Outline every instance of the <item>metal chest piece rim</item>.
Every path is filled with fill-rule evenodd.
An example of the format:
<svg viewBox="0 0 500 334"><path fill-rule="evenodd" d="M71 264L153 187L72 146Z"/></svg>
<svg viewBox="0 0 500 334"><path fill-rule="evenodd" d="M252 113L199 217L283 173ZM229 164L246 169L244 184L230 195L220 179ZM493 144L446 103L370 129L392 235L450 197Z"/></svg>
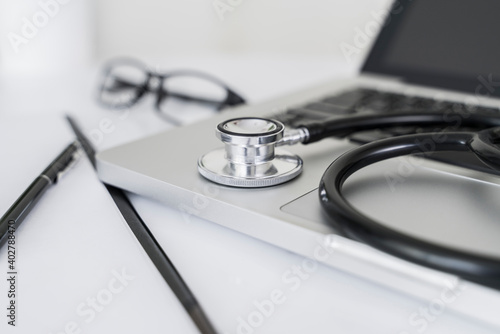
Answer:
<svg viewBox="0 0 500 334"><path fill-rule="evenodd" d="M201 175L209 180L219 184L235 187L251 188L272 186L284 183L293 179L301 173L303 164L300 157L280 148L275 147L277 142L283 138L284 125L278 121L253 117L246 117L227 120L219 124L216 129L216 135L224 144L224 148L217 149L202 156L198 161L198 170Z"/></svg>

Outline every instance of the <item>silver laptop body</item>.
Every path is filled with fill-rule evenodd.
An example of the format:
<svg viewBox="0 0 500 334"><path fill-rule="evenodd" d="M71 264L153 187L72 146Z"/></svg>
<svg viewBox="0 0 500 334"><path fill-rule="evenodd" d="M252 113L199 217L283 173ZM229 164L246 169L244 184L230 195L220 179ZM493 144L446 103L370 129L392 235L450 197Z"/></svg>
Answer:
<svg viewBox="0 0 500 334"><path fill-rule="evenodd" d="M382 91L461 103L473 101L475 105L500 109L500 101L493 97L412 83L398 76L363 71L359 76L350 80L332 81L258 105L235 108L198 123L178 128L101 152L97 156L98 174L102 181L180 209L187 223L195 216L200 217L325 264L335 269L347 272L409 295L429 301L447 290L457 291L467 287L467 293L460 294L461 302L448 305L449 309L500 327L497 311L500 307L500 295L498 291L459 279L452 275L434 270L402 260L340 235L321 209L316 190L325 169L337 156L358 145L346 139L327 139L315 144L291 146L287 150L302 157L304 164L303 172L297 179L275 187L250 189L221 186L206 180L197 172L197 161L200 156L223 145L215 136L215 125L229 118L244 116L272 116L279 111L292 108L360 87ZM458 249L500 257L500 225L498 221L500 209L496 203L500 195L500 176L476 171L427 159L412 159L400 158L376 164L356 173L345 186L345 193L355 207L394 228L430 241Z"/></svg>

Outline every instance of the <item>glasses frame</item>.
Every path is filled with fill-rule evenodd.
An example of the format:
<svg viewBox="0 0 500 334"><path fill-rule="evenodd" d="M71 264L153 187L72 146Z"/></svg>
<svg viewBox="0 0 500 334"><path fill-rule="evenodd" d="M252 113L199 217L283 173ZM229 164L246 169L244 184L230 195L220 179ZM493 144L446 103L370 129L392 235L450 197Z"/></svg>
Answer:
<svg viewBox="0 0 500 334"><path fill-rule="evenodd" d="M162 73L152 70L141 61L131 58L118 58L107 62L104 67L102 74L102 81L99 92L98 101L103 105L115 109L123 109L130 108L141 100L146 94L151 93L156 95L155 104L155 108L161 117L170 122L176 125L181 125L181 122L162 111L160 107L164 100L170 97L188 101L215 106L215 110L219 111L227 107L240 105L246 103L245 99L238 94L219 79L209 74L200 71L192 70L178 70ZM120 82L123 87L134 88L135 95L131 100L126 103L107 103L102 98L103 93L108 90L105 86L106 80L111 74L112 70L118 66L131 66L143 71L146 77L143 83L139 84L134 84L124 81ZM226 96L223 101L218 101L190 96L187 94L166 91L163 86L165 81L176 76L184 76L197 77L211 82L219 86L225 90Z"/></svg>

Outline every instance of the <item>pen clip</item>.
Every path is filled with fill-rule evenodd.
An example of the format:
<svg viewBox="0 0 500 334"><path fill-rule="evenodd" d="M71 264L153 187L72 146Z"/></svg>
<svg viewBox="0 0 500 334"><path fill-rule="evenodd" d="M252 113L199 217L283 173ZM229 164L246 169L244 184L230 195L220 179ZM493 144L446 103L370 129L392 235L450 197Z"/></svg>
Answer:
<svg viewBox="0 0 500 334"><path fill-rule="evenodd" d="M76 150L73 153L69 162L67 162L66 166L58 171L57 174L55 182L58 182L63 176L65 174L78 162L82 155L82 148L81 144L77 141L73 142L74 143L72 144L76 146Z"/></svg>
<svg viewBox="0 0 500 334"><path fill-rule="evenodd" d="M56 183L62 175L64 173L76 162L81 154L80 153L81 147L77 141L76 141L71 144L41 173L41 176L48 178L52 183Z"/></svg>

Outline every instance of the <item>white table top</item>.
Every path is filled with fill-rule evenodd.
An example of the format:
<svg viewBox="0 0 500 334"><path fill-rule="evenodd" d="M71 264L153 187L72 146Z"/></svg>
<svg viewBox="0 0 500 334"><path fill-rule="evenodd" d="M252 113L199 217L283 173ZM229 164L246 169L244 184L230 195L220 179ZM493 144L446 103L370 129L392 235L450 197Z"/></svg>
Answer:
<svg viewBox="0 0 500 334"><path fill-rule="evenodd" d="M321 265L306 273L297 271L304 261L302 257L196 217L186 221L178 210L132 194L132 202L195 295L214 325L222 333L492 333L499 331L444 310L430 314L424 312L437 305L433 299L423 303L360 279ZM0 327L14 333L128 333L144 332L197 333L197 329L132 234L87 162L84 158L44 197L17 231L19 272L17 328L7 325L6 310L2 307ZM61 117L66 111L74 115L90 136L94 134L98 150L167 129L171 127L155 116L151 99L147 99L129 111L126 117L98 106L93 96L98 82L96 69L90 71L57 75L8 75L0 79L0 154L5 161L0 168L0 211L4 212L31 181L73 137ZM242 93L253 103L336 76L353 75L355 69L344 66L344 62L321 59L290 60L257 58L235 59L228 57L196 57L163 61L160 68L197 68L212 72ZM6 304L7 255L5 248L0 250L0 264L3 274L0 284L0 306ZM114 129L109 133L99 133L99 125L104 119L111 121Z"/></svg>

